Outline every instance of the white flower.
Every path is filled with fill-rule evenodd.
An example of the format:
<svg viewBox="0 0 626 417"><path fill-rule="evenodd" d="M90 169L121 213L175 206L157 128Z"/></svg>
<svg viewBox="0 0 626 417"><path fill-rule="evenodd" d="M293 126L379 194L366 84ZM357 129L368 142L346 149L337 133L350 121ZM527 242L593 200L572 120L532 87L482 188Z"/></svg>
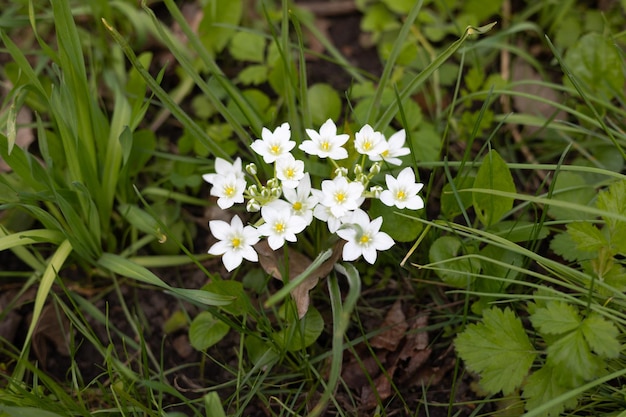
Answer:
<svg viewBox="0 0 626 417"><path fill-rule="evenodd" d="M346 159L348 156L347 150L342 147L349 138L349 134L341 134L337 135L337 130L336 126L332 120L328 119L320 128L319 133L311 129L305 129L311 140L304 140L298 148L310 155L316 155L322 158L329 158L335 160Z"/></svg>
<svg viewBox="0 0 626 417"><path fill-rule="evenodd" d="M289 152L276 160L276 176L281 182L283 188L296 188L301 179L304 177L304 162L300 160L296 160Z"/></svg>
<svg viewBox="0 0 626 417"><path fill-rule="evenodd" d="M343 248L342 257L344 261L351 261L356 260L361 254L367 262L373 264L376 260L378 251L386 250L392 247L395 241L387 234L379 230L382 224L382 217L379 217L370 222L368 215L362 209L356 209L352 215L344 224L344 228L339 229L336 233L343 239L347 241Z"/></svg>
<svg viewBox="0 0 626 417"><path fill-rule="evenodd" d="M344 176L336 177L332 180L324 180L321 185L322 196L320 203L330 209L331 214L335 217L340 218L347 214L348 212L357 208L361 205L364 200L363 194L364 190L363 184L359 182L349 182Z"/></svg>
<svg viewBox="0 0 626 417"><path fill-rule="evenodd" d="M217 203L220 208L225 209L230 207L237 203L243 203L245 199L243 195L246 187L246 180L242 177L238 177L236 173L231 173L226 176L222 176L220 175L213 178L213 186L210 191L210 195L218 197Z"/></svg>
<svg viewBox="0 0 626 417"><path fill-rule="evenodd" d="M382 191L380 195L380 199L386 206L395 206L401 209L407 208L413 210L417 210L424 207L424 202L417 194L422 188L424 184L415 182L415 175L411 167L405 167L398 175L397 179L387 173L386 178L387 190Z"/></svg>
<svg viewBox="0 0 626 417"><path fill-rule="evenodd" d="M258 231L261 236L267 236L269 246L274 250L276 250L284 245L285 241L293 242L297 242L296 234L302 232L307 226L306 221L301 217L292 215L288 207L282 208L278 208L269 205L261 207L261 215L265 223L258 228Z"/></svg>
<svg viewBox="0 0 626 417"><path fill-rule="evenodd" d="M217 220L213 220L209 222L211 232L219 241L212 245L208 253L214 255L222 255L222 261L227 270L231 271L241 264L242 260L246 259L254 262L258 262L258 256L252 246L259 241L259 235L256 229L251 226L244 226L240 218L236 216L231 219L230 225L226 221Z"/></svg>
<svg viewBox="0 0 626 417"><path fill-rule="evenodd" d="M368 155L370 158L378 156L387 150L387 143L384 139L382 133L373 130L370 125L367 124L362 127L360 131L355 134L355 141L354 145L356 150L361 154Z"/></svg>
<svg viewBox="0 0 626 417"><path fill-rule="evenodd" d="M290 140L291 135L289 123L284 123L275 129L273 133L267 128L263 127L262 132L262 139L257 139L251 144L251 148L258 154L261 155L266 163L274 163L279 157L288 153L295 147L295 142Z"/></svg>
<svg viewBox="0 0 626 417"><path fill-rule="evenodd" d="M341 218L334 216L331 211L329 207L321 204L317 204L313 211L313 216L318 219L322 221L327 223L328 228L331 233L335 233L342 225L342 218L348 217L353 212L347 212L346 215ZM316 189L312 191L317 191Z"/></svg>
<svg viewBox="0 0 626 417"><path fill-rule="evenodd" d="M313 210L318 202L318 198L311 194L311 182L309 174L307 172L303 177L298 185L295 189L283 187L283 196L290 206L291 212L294 215L302 217L306 222L307 226L312 222L313 216Z"/></svg>
<svg viewBox="0 0 626 417"><path fill-rule="evenodd" d="M211 173L205 174L201 177L207 182L213 184L218 177L226 177L231 174L235 174L236 177L244 179L244 173L242 169L242 163L241 158L237 157L232 164L225 160L219 157L217 157L215 161L215 173Z"/></svg>
<svg viewBox="0 0 626 417"><path fill-rule="evenodd" d="M402 162L398 157L407 155L410 153L410 149L404 146L406 139L406 133L404 129L402 129L391 136L387 142L387 149L378 155L372 156L369 158L373 161L378 161L383 160L390 164L401 166Z"/></svg>

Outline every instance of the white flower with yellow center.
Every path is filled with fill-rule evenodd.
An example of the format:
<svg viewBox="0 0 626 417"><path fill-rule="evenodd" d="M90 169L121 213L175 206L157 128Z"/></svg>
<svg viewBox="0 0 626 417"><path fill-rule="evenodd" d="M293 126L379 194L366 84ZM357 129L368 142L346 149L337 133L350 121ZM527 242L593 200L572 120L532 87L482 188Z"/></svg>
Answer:
<svg viewBox="0 0 626 417"><path fill-rule="evenodd" d="M304 230L307 225L306 221L301 217L292 215L288 207L278 208L272 205L261 207L261 215L265 223L258 228L258 231L261 236L267 236L269 245L273 250L277 250L284 245L285 241L293 242L297 241L296 235Z"/></svg>
<svg viewBox="0 0 626 417"><path fill-rule="evenodd" d="M283 204L290 209L292 215L302 217L306 222L307 226L312 223L313 215L313 210L319 199L311 194L311 182L309 174L307 172L301 180L295 189L283 187L283 196L285 200L277 200L269 205Z"/></svg>
<svg viewBox="0 0 626 417"><path fill-rule="evenodd" d="M290 140L291 135L289 123L284 123L272 132L263 126L262 133L262 139L257 139L251 144L251 148L258 154L263 157L263 160L267 163L273 163L280 157L290 152L295 146L295 142Z"/></svg>
<svg viewBox="0 0 626 417"><path fill-rule="evenodd" d="M380 195L380 199L386 206L395 206L400 209L407 208L413 210L417 210L424 207L424 201L417 194L423 187L423 183L416 183L415 174L411 167L406 167L398 174L397 179L387 173L386 178L387 190L382 191Z"/></svg>
<svg viewBox="0 0 626 417"><path fill-rule="evenodd" d="M342 259L345 261L353 261L357 259L362 255L365 260L373 265L377 258L377 251L387 250L393 246L394 242L392 238L384 232L379 231L382 224L382 217L379 217L370 222L367 213L360 209L356 209L349 218L344 221L344 226L335 232L347 243L343 246Z"/></svg>
<svg viewBox="0 0 626 417"><path fill-rule="evenodd" d="M367 124L362 127L360 131L355 134L355 140L354 145L356 150L361 154L369 156L370 158L380 156L383 152L387 150L387 144L381 132L374 131L370 125Z"/></svg>
<svg viewBox="0 0 626 417"><path fill-rule="evenodd" d="M329 208L330 212L334 217L339 218L343 217L349 212L357 208L363 203L364 199L363 195L364 187L362 183L358 182L349 182L343 175L330 180L324 180L321 185L321 196L320 203Z"/></svg>
<svg viewBox="0 0 626 417"><path fill-rule="evenodd" d="M388 163L394 165L402 165L402 160L398 157L407 155L410 153L410 149L404 146L406 139L406 133L404 129L402 129L391 136L387 142L386 149L379 155L369 157L373 161L378 161L383 160Z"/></svg>
<svg viewBox="0 0 626 417"><path fill-rule="evenodd" d="M230 225L226 221L217 220L213 220L208 223L212 234L219 241L212 245L208 252L209 254L222 256L222 261L227 270L231 271L240 265L244 259L254 262L258 262L258 256L252 246L259 241L259 235L256 229L251 226L244 226L240 218L236 216L231 219Z"/></svg>
<svg viewBox="0 0 626 417"><path fill-rule="evenodd" d="M220 208L226 209L232 206L236 203L244 203L244 193L246 186L246 182L243 176L239 176L233 172L225 176L220 175L212 178L213 182L213 186L210 191L210 195L218 197L217 203Z"/></svg>
<svg viewBox="0 0 626 417"><path fill-rule="evenodd" d="M329 118L320 128L319 133L312 129L306 129L306 133L311 138L302 142L299 148L310 155L315 155L321 158L329 158L335 160L340 160L348 157L348 153L342 146L346 143L349 138L349 134L337 134L337 129L335 123Z"/></svg>
<svg viewBox="0 0 626 417"><path fill-rule="evenodd" d="M209 173L202 176L203 180L207 182L212 184L221 177L226 177L231 174L235 174L236 177L243 179L244 177L244 173L242 169L242 163L241 158L237 157L232 164L226 160L219 157L215 158L215 173Z"/></svg>
<svg viewBox="0 0 626 417"><path fill-rule="evenodd" d="M292 189L297 187L300 181L304 176L304 162L300 160L296 160L291 154L285 154L276 160L276 176L281 182L283 188L290 188Z"/></svg>

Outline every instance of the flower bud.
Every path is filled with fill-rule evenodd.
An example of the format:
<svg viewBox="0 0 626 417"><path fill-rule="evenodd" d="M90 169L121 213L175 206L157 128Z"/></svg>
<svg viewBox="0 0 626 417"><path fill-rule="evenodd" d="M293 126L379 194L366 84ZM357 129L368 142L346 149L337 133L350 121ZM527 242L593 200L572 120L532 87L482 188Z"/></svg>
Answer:
<svg viewBox="0 0 626 417"><path fill-rule="evenodd" d="M249 186L247 192L248 190L249 195L255 197L259 195L259 190L257 185L256 184L252 184L254 185Z"/></svg>
<svg viewBox="0 0 626 417"><path fill-rule="evenodd" d="M377 186L372 186L370 189L370 191L374 197L375 198L379 198L383 190L383 187L376 185Z"/></svg>
<svg viewBox="0 0 626 417"><path fill-rule="evenodd" d="M363 170L362 166L358 164L356 165L355 165L353 169L353 174L354 172L355 177L359 177L362 174Z"/></svg>
<svg viewBox="0 0 626 417"><path fill-rule="evenodd" d="M278 187L280 183L278 179L274 177L275 178L270 178L267 182L266 187L272 189Z"/></svg>
<svg viewBox="0 0 626 417"><path fill-rule="evenodd" d="M340 177L346 177L348 173L348 169L344 167L337 167L334 172L335 172L335 176Z"/></svg>
<svg viewBox="0 0 626 417"><path fill-rule="evenodd" d="M272 200L280 198L282 194L282 189L279 187L275 187L270 190L270 191L272 198Z"/></svg>
<svg viewBox="0 0 626 417"><path fill-rule="evenodd" d="M257 173L257 168L255 164L253 163L248 163L245 168L246 172L250 174L251 175L256 175Z"/></svg>
<svg viewBox="0 0 626 417"><path fill-rule="evenodd" d="M260 209L260 204L254 199L250 199L252 200L249 200L246 206L246 208L248 212L258 212Z"/></svg>
<svg viewBox="0 0 626 417"><path fill-rule="evenodd" d="M371 167L369 171L371 175L377 175L381 170L381 166L379 162L375 162Z"/></svg>

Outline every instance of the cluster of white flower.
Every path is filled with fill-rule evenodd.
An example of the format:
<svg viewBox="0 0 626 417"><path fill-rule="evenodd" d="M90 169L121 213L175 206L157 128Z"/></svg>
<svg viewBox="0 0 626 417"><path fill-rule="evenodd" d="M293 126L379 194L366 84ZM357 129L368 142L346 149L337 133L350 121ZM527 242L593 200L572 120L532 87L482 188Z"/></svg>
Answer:
<svg viewBox="0 0 626 417"><path fill-rule="evenodd" d="M368 124L355 134L354 148L362 157L360 162L353 167L353 179L348 178L348 168L338 166L336 161L348 158L348 153L344 146L349 138L349 134L338 134L333 120L327 120L318 131L306 129L309 140L304 140L298 148L307 154L327 159L333 164L335 177L321 182L321 189L313 189L310 176L305 170L304 161L298 160L290 153L296 144L291 138L290 126L286 122L273 131L263 128L262 137L250 146L268 164L273 164L275 176L263 184L257 176L257 166L249 163L244 169L256 182L248 187L241 159L237 158L232 164L220 158L215 159L215 173L203 175L203 179L213 185L209 193L216 198L220 208L225 209L247 200L246 207L249 212L260 212L261 217L257 226L244 225L239 216L234 216L230 223L216 219L209 222L211 232L219 240L209 250L209 254L220 255L228 271L235 269L243 260L258 261L258 256L253 247L261 238L266 237L270 248L277 250L287 242L297 242L297 236L311 224L314 218L326 222L329 230L345 240L342 257L345 261L355 260L361 256L372 265L376 261L378 251L389 249L395 243L389 235L381 231L382 217L371 220L366 212L360 208L366 198L379 198L385 205L416 210L423 208L424 204L418 193L424 185L418 182L411 167L404 168L396 177L385 175L386 189L375 185L367 189L370 182L380 171L382 161L392 165L402 165L399 157L409 154L410 150L405 145L405 130L398 131L387 140L381 132L374 131ZM366 158L372 164L365 174Z"/></svg>

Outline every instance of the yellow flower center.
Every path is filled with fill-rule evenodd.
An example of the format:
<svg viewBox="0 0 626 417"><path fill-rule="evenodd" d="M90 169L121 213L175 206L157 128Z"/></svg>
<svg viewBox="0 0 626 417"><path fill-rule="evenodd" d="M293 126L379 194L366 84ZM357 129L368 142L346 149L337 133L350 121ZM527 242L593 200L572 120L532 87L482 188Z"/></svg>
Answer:
<svg viewBox="0 0 626 417"><path fill-rule="evenodd" d="M360 237L359 242L362 245L367 245L371 240L370 236L368 234L364 234Z"/></svg>
<svg viewBox="0 0 626 417"><path fill-rule="evenodd" d="M280 153L281 149L280 145L275 145L277 144L270 146L270 152L275 155L281 154Z"/></svg>
<svg viewBox="0 0 626 417"><path fill-rule="evenodd" d="M396 199L399 200L404 200L406 197L406 192L405 194L404 190L398 190L396 194Z"/></svg>
<svg viewBox="0 0 626 417"><path fill-rule="evenodd" d="M240 238L236 237L235 237L231 239L231 244L234 250L240 247L241 243L242 243Z"/></svg>
<svg viewBox="0 0 626 417"><path fill-rule="evenodd" d="M389 156L389 150L384 150L381 154L382 157L385 158Z"/></svg>
<svg viewBox="0 0 626 417"><path fill-rule="evenodd" d="M334 195L335 201L340 204L344 202L346 198L346 194L343 192L336 192Z"/></svg>
<svg viewBox="0 0 626 417"><path fill-rule="evenodd" d="M366 151L370 150L372 147L373 146L371 141L370 140L366 140L362 145L363 149Z"/></svg>
<svg viewBox="0 0 626 417"><path fill-rule="evenodd" d="M298 201L294 202L296 203L293 203L292 208L296 211L298 211L302 209L302 203Z"/></svg>
<svg viewBox="0 0 626 417"><path fill-rule="evenodd" d="M286 178L293 178L295 174L295 170L292 168L290 167L284 170L284 174Z"/></svg>
<svg viewBox="0 0 626 417"><path fill-rule="evenodd" d="M283 233L285 230L285 224L281 222L277 223L275 223L274 227L274 231L279 234Z"/></svg>
<svg viewBox="0 0 626 417"><path fill-rule="evenodd" d="M324 141L320 143L320 146L323 151L328 151L330 149L330 145L329 141L325 140Z"/></svg>
<svg viewBox="0 0 626 417"><path fill-rule="evenodd" d="M235 193L235 187L234 187L231 185L225 185L224 188L224 195L228 197L232 197Z"/></svg>

